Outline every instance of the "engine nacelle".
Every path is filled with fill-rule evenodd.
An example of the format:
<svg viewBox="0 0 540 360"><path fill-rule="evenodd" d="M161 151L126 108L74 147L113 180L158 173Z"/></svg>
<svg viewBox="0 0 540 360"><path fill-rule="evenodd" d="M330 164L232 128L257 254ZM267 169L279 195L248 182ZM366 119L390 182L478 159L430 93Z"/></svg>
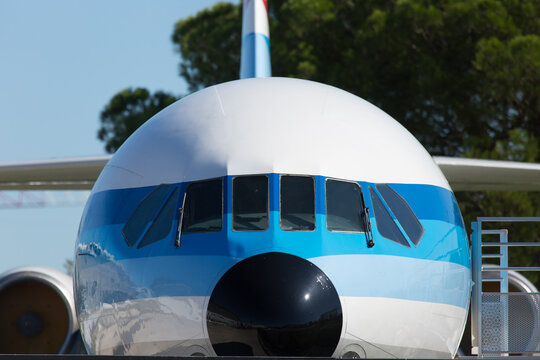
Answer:
<svg viewBox="0 0 540 360"><path fill-rule="evenodd" d="M26 354L51 354L68 352L72 345L78 326L74 308L73 287L71 277L59 271L44 267L19 267L4 273L0 275L0 353L9 354L13 353Z"/></svg>

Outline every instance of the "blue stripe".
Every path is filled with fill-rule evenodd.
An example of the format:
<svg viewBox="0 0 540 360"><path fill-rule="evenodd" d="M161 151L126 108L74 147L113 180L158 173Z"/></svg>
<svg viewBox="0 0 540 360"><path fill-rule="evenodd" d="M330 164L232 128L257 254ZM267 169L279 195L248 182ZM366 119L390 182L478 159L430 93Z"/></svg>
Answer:
<svg viewBox="0 0 540 360"><path fill-rule="evenodd" d="M406 247L384 238L379 233L372 213L374 247L367 248L365 234L329 232L326 228L324 176L316 176L316 230L309 232L297 232L285 231L280 228L279 197L279 174L269 174L269 229L259 232L232 232L232 176L225 177L224 194L225 211L222 231L213 233L182 235L180 248L174 248L175 223L166 238L143 248L128 247L121 233L123 226L140 201L156 187L112 190L93 194L88 202L77 245L77 258L78 280L84 287L88 295L84 306L90 307L137 298L157 296L209 296L216 282L233 265L245 258L266 252L284 252L311 260L329 276L341 296L364 297L382 297L439 303L466 307L470 285L470 267L467 235L453 194L448 190L429 185L390 184L409 204L425 228L425 233L417 247ZM367 206L371 206L368 188L372 183L359 182L364 192ZM96 278L111 279L100 284L93 282ZM187 184L179 184L183 193Z"/></svg>
<svg viewBox="0 0 540 360"><path fill-rule="evenodd" d="M446 189L430 185L414 184L390 184L409 204L416 215L421 220L437 220L449 223L464 229L463 221L456 201L452 192ZM103 191L92 195L87 203L86 213L92 213L91 217L85 216L81 229L85 231L106 225L117 224L124 224L128 219L139 202L157 186L123 189ZM270 186L274 186L270 191L270 211L277 211L279 207L279 174L270 174ZM317 189L316 204L316 210L318 214L324 214L325 210L324 182L325 177L315 176ZM373 183L359 182L362 186L367 205L372 209L368 186L374 186ZM188 183L179 183L181 194ZM231 205L225 209L226 213L231 213ZM228 176L226 181L230 185L232 176ZM229 198L231 186L228 186L228 192Z"/></svg>
<svg viewBox="0 0 540 360"><path fill-rule="evenodd" d="M460 227L465 228L459 207L452 192L448 190L432 185L389 184L393 189L406 199L409 204L418 218L423 219L439 220L448 222ZM433 204L439 204L435 208Z"/></svg>
<svg viewBox="0 0 540 360"><path fill-rule="evenodd" d="M271 77L270 46L269 38L263 34L257 33L251 33L244 36L242 43L241 68L240 77L242 79L246 78L267 77Z"/></svg>
<svg viewBox="0 0 540 360"><path fill-rule="evenodd" d="M460 265L444 262L388 256L378 256L347 255L343 256L326 256L309 260L324 271L329 277L341 296L370 297L378 297L391 298L447 304L466 308L470 291L470 269Z"/></svg>
<svg viewBox="0 0 540 360"><path fill-rule="evenodd" d="M187 234L182 236L182 255L194 255L213 254L219 256L233 256L243 258L262 251L285 251L306 258L318 257L327 255L360 254L389 255L443 261L469 266L468 244L467 237L455 199L450 191L430 185L390 184L410 205L419 218L426 231L417 247L408 248L384 238L378 233L375 216L371 214L372 228L376 246L367 249L365 235L329 232L326 228L324 185L324 177L316 175L316 230L312 232L291 232L281 230L279 226L279 174L269 174L270 196L270 229L262 232L236 232L231 230L231 222L232 176L226 177L225 217L222 231L218 233L196 234ZM89 200L84 213L92 215L84 217L81 227L80 244L94 243L106 249L111 249L115 259L136 258L152 255L159 256L170 256L176 254L170 250L174 237L172 230L168 238L146 247L139 249L127 247L121 233L122 228L138 204L154 187L112 190L93 194ZM369 194L367 187L374 184L360 182L365 194ZM372 208L370 196L365 196L367 206ZM187 184L179 184L183 193Z"/></svg>
<svg viewBox="0 0 540 360"><path fill-rule="evenodd" d="M470 286L470 272L468 268L449 263L388 256L343 255L339 256L327 256L309 259L329 277L340 296L357 297L379 297L447 304L466 308ZM241 259L232 257L208 255L209 256L185 256L126 259L113 262L95 263L93 259L87 257L81 261L85 262L85 272L79 272L79 285L97 278L115 279L115 281L101 282L96 290L100 295L86 298L88 309L94 306L88 302L92 297L108 304L142 297L173 296L210 296L215 285L224 273Z"/></svg>
<svg viewBox="0 0 540 360"><path fill-rule="evenodd" d="M151 186L147 187L111 190L96 193L91 195L87 202L83 217L83 221L81 224L81 231L86 231L103 226L115 224L125 224L141 200L153 190L157 186ZM183 193L185 185L180 189ZM92 214L87 217L86 214Z"/></svg>
<svg viewBox="0 0 540 360"><path fill-rule="evenodd" d="M384 297L441 303L465 307L470 285L468 240L454 196L450 191L430 185L390 184L409 204L425 228L425 233L417 247L406 247L384 238L378 232L375 219L371 213L375 246L368 249L365 234L331 232L326 229L324 176L316 176L316 230L309 232L284 231L280 228L279 197L279 174L269 174L270 228L264 231L239 232L232 230L232 176L225 177L225 211L222 231L213 233L182 235L180 248L174 248L175 222L166 238L143 248L128 247L121 233L123 226L138 204L154 187L112 190L93 194L88 202L77 245L77 258L78 276L85 277L78 280L93 294L87 298L108 303L143 297L167 295L208 296L216 282L231 266L245 258L266 252L284 252L311 260L329 276L342 296L359 296ZM371 206L368 188L372 183L359 182L364 192L367 206ZM92 279L109 277L116 281L95 286ZM183 193L187 184L179 184ZM90 302L84 306L94 306Z"/></svg>

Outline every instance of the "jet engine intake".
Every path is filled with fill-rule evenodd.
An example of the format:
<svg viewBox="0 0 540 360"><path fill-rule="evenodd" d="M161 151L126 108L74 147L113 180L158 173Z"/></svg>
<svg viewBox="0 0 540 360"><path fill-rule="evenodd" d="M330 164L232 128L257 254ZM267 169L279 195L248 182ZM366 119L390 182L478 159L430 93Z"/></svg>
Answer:
<svg viewBox="0 0 540 360"><path fill-rule="evenodd" d="M9 354L51 354L68 352L71 346L78 328L74 307L73 289L71 277L59 271L44 267L20 267L0 275L0 353Z"/></svg>

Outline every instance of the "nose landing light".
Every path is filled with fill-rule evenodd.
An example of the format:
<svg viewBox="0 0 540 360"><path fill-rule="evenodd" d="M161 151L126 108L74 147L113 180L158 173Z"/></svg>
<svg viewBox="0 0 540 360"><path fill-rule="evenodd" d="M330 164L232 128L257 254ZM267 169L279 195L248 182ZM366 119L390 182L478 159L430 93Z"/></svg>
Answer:
<svg viewBox="0 0 540 360"><path fill-rule="evenodd" d="M265 253L243 260L231 268L220 280L213 291L208 305L207 322L209 337L216 354L221 356L331 356L339 342L342 326L342 311L339 297L332 283L320 269L305 259L284 253Z"/></svg>

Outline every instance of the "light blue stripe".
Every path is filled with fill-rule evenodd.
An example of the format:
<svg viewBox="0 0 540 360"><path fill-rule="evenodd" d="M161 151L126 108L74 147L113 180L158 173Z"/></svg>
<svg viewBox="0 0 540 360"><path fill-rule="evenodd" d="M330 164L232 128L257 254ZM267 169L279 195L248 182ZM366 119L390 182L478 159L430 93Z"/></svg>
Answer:
<svg viewBox="0 0 540 360"><path fill-rule="evenodd" d="M77 265L85 270L78 269L76 277L77 292L79 297L77 304L79 313L101 306L105 303L109 304L144 298L150 298L164 296L210 296L214 286L224 272L234 265L238 260L231 257L217 256L175 256L128 259L102 262L102 259L91 256L77 256Z"/></svg>
<svg viewBox="0 0 540 360"><path fill-rule="evenodd" d="M248 78L267 77L271 77L270 46L269 38L263 34L257 33L251 33L244 36L242 43L241 65L240 76L241 79Z"/></svg>
<svg viewBox="0 0 540 360"><path fill-rule="evenodd" d="M341 296L362 297L383 297L446 304L467 308L471 284L470 277L470 270L466 267L452 263L383 255L341 255L339 256L326 256L309 259L327 274Z"/></svg>
<svg viewBox="0 0 540 360"><path fill-rule="evenodd" d="M382 255L340 255L336 256L326 256L308 259L323 271L329 277L340 296L357 297L372 297L391 298L445 304L467 308L470 289L470 272L468 268L451 263ZM103 262L93 256L85 256L78 259L87 270L78 273L78 284L86 289L92 289L86 298L88 309L102 302L111 303L133 299L162 296L209 296L220 277L241 259L225 256L172 256L130 259ZM97 284L94 279L107 279Z"/></svg>

